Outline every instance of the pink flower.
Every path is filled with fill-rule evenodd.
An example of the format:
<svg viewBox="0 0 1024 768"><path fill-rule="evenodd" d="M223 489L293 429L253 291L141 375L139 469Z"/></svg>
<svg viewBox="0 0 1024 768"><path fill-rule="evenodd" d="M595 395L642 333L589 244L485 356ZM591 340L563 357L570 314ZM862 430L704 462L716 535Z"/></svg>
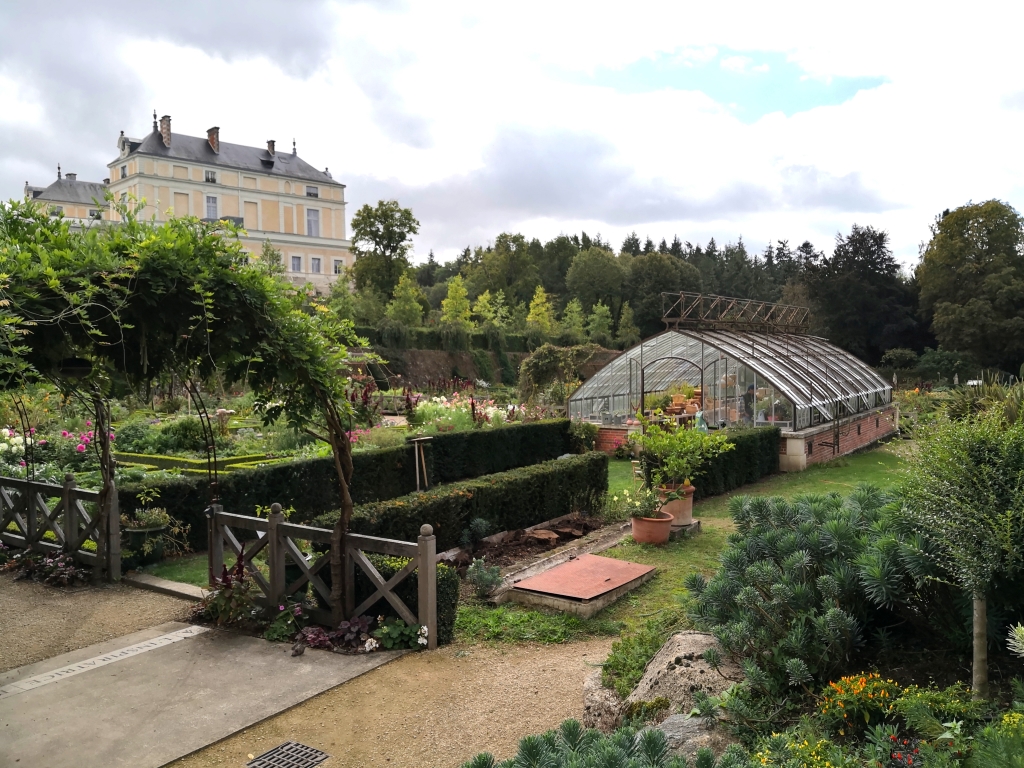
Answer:
<svg viewBox="0 0 1024 768"><path fill-rule="evenodd" d="M62 430L61 436L65 438L66 438L70 436L68 431L66 430Z"/></svg>
<svg viewBox="0 0 1024 768"><path fill-rule="evenodd" d="M34 435L36 431L36 429L34 428L30 428L29 433Z"/></svg>
<svg viewBox="0 0 1024 768"><path fill-rule="evenodd" d="M26 466L26 462L23 460L19 462L19 465L23 467Z"/></svg>
<svg viewBox="0 0 1024 768"><path fill-rule="evenodd" d="M86 422L86 426L92 426L92 422L88 420Z"/></svg>
<svg viewBox="0 0 1024 768"><path fill-rule="evenodd" d="M83 443L88 444L91 442L90 438L86 437L82 440Z"/></svg>
<svg viewBox="0 0 1024 768"><path fill-rule="evenodd" d="M85 451L87 447L83 444L78 444L76 447L76 451L80 453Z"/></svg>
<svg viewBox="0 0 1024 768"><path fill-rule="evenodd" d="M94 437L94 433L91 429L88 433L88 435L90 438Z"/></svg>
<svg viewBox="0 0 1024 768"><path fill-rule="evenodd" d="M48 443L48 441L44 439L40 439L38 442L39 445L47 445Z"/></svg>

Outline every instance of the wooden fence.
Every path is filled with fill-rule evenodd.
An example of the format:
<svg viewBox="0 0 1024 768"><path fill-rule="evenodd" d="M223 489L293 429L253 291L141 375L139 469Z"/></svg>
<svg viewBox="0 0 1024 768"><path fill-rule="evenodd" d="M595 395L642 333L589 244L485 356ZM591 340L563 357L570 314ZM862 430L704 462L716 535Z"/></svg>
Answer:
<svg viewBox="0 0 1024 768"><path fill-rule="evenodd" d="M0 477L0 540L7 546L43 552L71 554L78 563L93 567L94 581L105 575L110 581L120 580L120 537L117 492L111 492L104 526L99 504L100 492L78 488L73 475L67 474L63 486L19 478ZM86 549L86 542L93 542L94 548Z"/></svg>
<svg viewBox="0 0 1024 768"><path fill-rule="evenodd" d="M241 552L246 570L262 593L256 601L266 606L281 605L288 597L303 602L310 584L326 609L306 605L305 609L319 622L331 625L333 606L330 590L318 575L323 568L330 569L330 550L308 561L296 542L303 541L331 545L332 530L286 523L279 504L274 503L267 519L224 512L220 505L212 505L208 511L210 580L220 576L225 564L225 545L236 559ZM428 649L437 648L436 540L430 525L423 525L416 543L348 533L344 565L346 576L343 616L349 618L361 615L383 597L408 625L427 627ZM409 559L409 563L386 581L369 559L366 553L380 553ZM418 571L418 615L414 614L394 590L412 571ZM356 566L370 579L375 591L358 605L354 604ZM266 576L253 559L265 550ZM244 542L237 531L255 531L257 540ZM291 583L287 583L286 574L289 563L300 573Z"/></svg>

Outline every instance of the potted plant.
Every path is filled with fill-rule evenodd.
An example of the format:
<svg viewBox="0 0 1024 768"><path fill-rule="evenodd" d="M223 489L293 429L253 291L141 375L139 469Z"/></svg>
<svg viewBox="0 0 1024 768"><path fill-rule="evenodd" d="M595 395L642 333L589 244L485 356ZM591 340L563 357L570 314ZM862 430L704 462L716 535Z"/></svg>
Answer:
<svg viewBox="0 0 1024 768"><path fill-rule="evenodd" d="M650 473L659 490L663 504L662 510L672 515L676 526L689 525L692 521L692 508L694 489L691 480L701 472L705 463L734 447L721 432L713 434L698 430L666 425L646 424L646 432L639 438Z"/></svg>
<svg viewBox="0 0 1024 768"><path fill-rule="evenodd" d="M143 508L136 508L132 514L122 513L120 522L127 541L127 547L136 557L135 562L140 565L158 562L164 558L164 536L171 524L171 517L164 508L149 506L159 495L159 489L145 489L136 496Z"/></svg>
<svg viewBox="0 0 1024 768"><path fill-rule="evenodd" d="M639 543L656 544L665 544L669 539L673 522L672 516L660 511L662 503L657 493L644 489L634 495L627 505L631 516L631 528L633 540Z"/></svg>

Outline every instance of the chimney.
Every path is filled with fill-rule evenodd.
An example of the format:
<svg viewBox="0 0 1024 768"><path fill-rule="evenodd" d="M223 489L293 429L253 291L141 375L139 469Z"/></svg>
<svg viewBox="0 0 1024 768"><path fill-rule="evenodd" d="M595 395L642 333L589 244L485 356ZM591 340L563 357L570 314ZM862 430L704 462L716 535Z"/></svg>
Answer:
<svg viewBox="0 0 1024 768"><path fill-rule="evenodd" d="M276 150L275 149L275 140L267 140L267 150L270 155L275 155Z"/></svg>
<svg viewBox="0 0 1024 768"><path fill-rule="evenodd" d="M103 180L103 184L109 186L110 182L110 178L104 178Z"/></svg>
<svg viewBox="0 0 1024 768"><path fill-rule="evenodd" d="M219 127L215 126L208 129L208 141L210 146L214 152L219 154Z"/></svg>
<svg viewBox="0 0 1024 768"><path fill-rule="evenodd" d="M77 180L77 173L70 173L70 172L65 174L65 178L69 181L74 182Z"/></svg>
<svg viewBox="0 0 1024 768"><path fill-rule="evenodd" d="M60 164L58 162L57 169L57 180L61 180L62 177Z"/></svg>
<svg viewBox="0 0 1024 768"><path fill-rule="evenodd" d="M294 138L293 139L293 151L292 153L294 157L297 153L296 148L296 142Z"/></svg>
<svg viewBox="0 0 1024 768"><path fill-rule="evenodd" d="M160 118L160 125L159 129L165 147L171 147L171 118L169 115L165 115Z"/></svg>

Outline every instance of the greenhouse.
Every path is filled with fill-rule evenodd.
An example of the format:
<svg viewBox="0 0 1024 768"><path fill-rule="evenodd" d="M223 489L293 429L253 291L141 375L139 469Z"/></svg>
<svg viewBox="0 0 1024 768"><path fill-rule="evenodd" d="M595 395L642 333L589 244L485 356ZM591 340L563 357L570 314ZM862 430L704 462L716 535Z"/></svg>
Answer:
<svg viewBox="0 0 1024 768"><path fill-rule="evenodd" d="M742 330L744 324L736 323L730 328L716 327L675 327L663 332L626 351L583 383L569 399L569 416L603 425L636 427L639 412L651 415L656 411L681 423L701 417L710 428L738 425L760 426L775 425L789 432L825 424L891 403L892 387L866 364L822 338L801 334Z"/></svg>

